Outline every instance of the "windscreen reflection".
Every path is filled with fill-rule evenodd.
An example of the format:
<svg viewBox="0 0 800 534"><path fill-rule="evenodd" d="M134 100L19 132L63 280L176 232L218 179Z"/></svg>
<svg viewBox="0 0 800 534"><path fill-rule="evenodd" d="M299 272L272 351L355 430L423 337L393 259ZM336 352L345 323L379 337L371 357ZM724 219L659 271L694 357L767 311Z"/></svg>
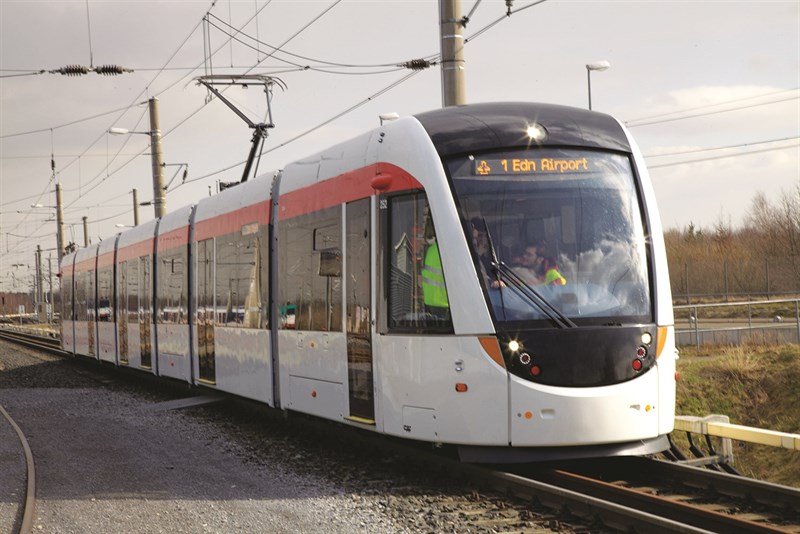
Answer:
<svg viewBox="0 0 800 534"><path fill-rule="evenodd" d="M449 162L467 237L473 247L473 254L496 319L500 321L545 321L567 324L614 324L649 321L652 316L649 286L648 250L634 178L628 157L610 153L554 149L534 149L463 158ZM560 315L569 319L561 322Z"/></svg>

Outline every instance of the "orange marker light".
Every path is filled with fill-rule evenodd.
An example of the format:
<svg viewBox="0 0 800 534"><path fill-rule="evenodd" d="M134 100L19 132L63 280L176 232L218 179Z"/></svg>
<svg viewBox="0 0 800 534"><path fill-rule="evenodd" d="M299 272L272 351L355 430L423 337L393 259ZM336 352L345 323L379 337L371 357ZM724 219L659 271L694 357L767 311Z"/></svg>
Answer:
<svg viewBox="0 0 800 534"><path fill-rule="evenodd" d="M371 181L371 188L381 191L388 189L391 185L392 181L392 176L389 174L377 174Z"/></svg>
<svg viewBox="0 0 800 534"><path fill-rule="evenodd" d="M533 415L531 411L526 411L524 414L525 419L529 420L532 419Z"/></svg>
<svg viewBox="0 0 800 534"><path fill-rule="evenodd" d="M465 392L469 389L468 388L467 384L463 383L456 383L455 388L456 391L459 392Z"/></svg>

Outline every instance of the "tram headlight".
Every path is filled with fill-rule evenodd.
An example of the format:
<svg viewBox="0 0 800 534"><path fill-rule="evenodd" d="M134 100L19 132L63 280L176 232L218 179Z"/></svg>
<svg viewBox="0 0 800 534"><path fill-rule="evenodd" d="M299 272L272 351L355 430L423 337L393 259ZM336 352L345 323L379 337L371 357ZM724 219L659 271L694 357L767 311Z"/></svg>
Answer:
<svg viewBox="0 0 800 534"><path fill-rule="evenodd" d="M650 345L652 341L652 335L648 332L644 332L641 336L641 340L643 344L648 345Z"/></svg>
<svg viewBox="0 0 800 534"><path fill-rule="evenodd" d="M526 127L526 132L530 140L534 142L540 143L544 141L547 137L547 130L541 124L537 123L531 123Z"/></svg>
<svg viewBox="0 0 800 534"><path fill-rule="evenodd" d="M510 340L508 344L508 349L512 352L517 352L521 347L520 343L516 340Z"/></svg>

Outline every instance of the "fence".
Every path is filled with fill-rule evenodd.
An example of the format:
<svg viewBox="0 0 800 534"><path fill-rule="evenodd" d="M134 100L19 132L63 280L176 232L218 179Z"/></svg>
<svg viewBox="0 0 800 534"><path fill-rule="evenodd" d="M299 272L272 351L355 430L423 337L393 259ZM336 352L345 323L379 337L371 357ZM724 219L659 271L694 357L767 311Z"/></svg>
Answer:
<svg viewBox="0 0 800 534"><path fill-rule="evenodd" d="M737 345L745 342L769 344L800 343L800 299L783 299L725 303L684 305L674 306L676 342L678 346L694 345L698 347L702 345L730 344Z"/></svg>
<svg viewBox="0 0 800 534"><path fill-rule="evenodd" d="M688 262L673 260L669 262L670 276L674 302L687 304L698 303L712 299L727 302L732 299L745 300L752 298L766 298L795 296L800 294L800 256L771 257L755 260L744 259L740 260L730 259L720 262L718 257L709 255L709 257Z"/></svg>

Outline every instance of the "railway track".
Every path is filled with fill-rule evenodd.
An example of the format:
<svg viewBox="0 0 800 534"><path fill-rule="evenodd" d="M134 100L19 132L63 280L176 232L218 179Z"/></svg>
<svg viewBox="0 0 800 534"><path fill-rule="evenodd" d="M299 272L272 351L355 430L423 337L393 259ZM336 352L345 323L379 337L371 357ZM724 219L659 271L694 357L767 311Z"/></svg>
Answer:
<svg viewBox="0 0 800 534"><path fill-rule="evenodd" d="M53 336L45 336L23 331L0 327L0 339L8 341L34 349L56 355L61 355L66 356L69 354L60 349L60 338Z"/></svg>
<svg viewBox="0 0 800 534"><path fill-rule="evenodd" d="M652 459L632 457L576 462L548 469L527 467L521 470L524 475L533 479L621 505L631 510L637 510L699 529L715 532L759 533L764 532L800 532L800 490L719 472Z"/></svg>
<svg viewBox="0 0 800 534"><path fill-rule="evenodd" d="M425 466L420 471L446 471L451 480L468 480L477 487L488 489L465 496L431 498L424 519L428 525L454 525L479 532L542 532L541 528L572 532L800 532L800 490L717 472L646 458L619 458L519 467L501 470L462 464L440 454L432 454L429 447L415 447L318 421L328 441L332 433L350 434L351 443L362 449L367 442ZM57 354L61 352L52 338L38 339L29 335L1 331L0 337L35 349ZM364 472L368 480L375 472ZM385 482L378 478L375 485Z"/></svg>
<svg viewBox="0 0 800 534"><path fill-rule="evenodd" d="M649 533L674 532L697 533L703 532L772 533L800 532L795 504L800 500L800 491L746 479L739 482L730 480L716 481L712 487L699 482L707 477L706 469L689 467L687 472L680 474L688 488L695 488L693 494L688 489L678 492L658 482L662 472L671 470L670 463L633 457L634 462L646 462L655 465L651 475L647 475L635 485L621 475L621 471L608 482L598 473L588 476L575 471L586 471L572 466L525 468L509 471L499 471L473 466L456 465L452 467L454 473L463 473L499 494L514 497L505 506L505 521L510 525L515 520L522 521L531 516L542 516L544 507L549 510L553 522L560 525L573 525L578 532L630 532ZM783 497L777 505L748 502L750 498L730 497L729 493L763 496L779 494ZM488 500L484 513L496 513L497 504ZM605 476L611 475L616 470L606 470ZM602 460L595 460L600 464L607 464ZM683 466L676 466L680 472Z"/></svg>

